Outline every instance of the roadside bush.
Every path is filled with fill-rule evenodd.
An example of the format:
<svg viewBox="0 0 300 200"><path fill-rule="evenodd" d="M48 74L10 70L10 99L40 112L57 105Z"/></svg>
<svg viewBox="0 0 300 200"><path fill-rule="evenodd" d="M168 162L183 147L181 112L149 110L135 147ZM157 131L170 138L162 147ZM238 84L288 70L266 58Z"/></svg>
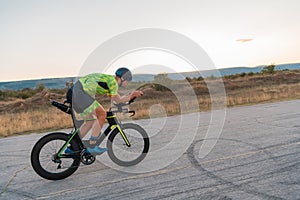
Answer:
<svg viewBox="0 0 300 200"><path fill-rule="evenodd" d="M249 72L248 74L247 72L247 76L253 76L255 74L253 72Z"/></svg>
<svg viewBox="0 0 300 200"><path fill-rule="evenodd" d="M274 74L275 72L275 65L273 64L266 66L262 69L261 73L264 74Z"/></svg>
<svg viewBox="0 0 300 200"><path fill-rule="evenodd" d="M154 77L154 87L156 91L165 91L170 90L165 86L171 85L173 81L169 78L167 74L159 74Z"/></svg>

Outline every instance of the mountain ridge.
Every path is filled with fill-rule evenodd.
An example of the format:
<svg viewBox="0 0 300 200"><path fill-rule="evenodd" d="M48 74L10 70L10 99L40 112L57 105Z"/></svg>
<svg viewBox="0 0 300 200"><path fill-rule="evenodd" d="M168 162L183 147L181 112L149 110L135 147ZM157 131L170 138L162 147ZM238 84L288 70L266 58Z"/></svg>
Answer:
<svg viewBox="0 0 300 200"><path fill-rule="evenodd" d="M14 81L0 82L0 90L21 90L27 88L34 88L40 84L44 84L46 88L59 89L66 88L66 82L73 82L79 78L77 77L65 77L63 78L48 78L28 80ZM227 68L208 70L198 72L196 71L192 72L172 73L168 74L168 77L174 80L181 80L187 77L192 78L197 78L200 76L204 78L213 76L216 77L245 73L251 73L249 72L257 73L261 72L264 66L262 65L255 67L237 67ZM137 74L133 76L133 81L138 82L140 81L145 82L149 82L154 80L155 74ZM291 63L289 64L280 64L275 66L275 70L295 70L300 69L300 63Z"/></svg>

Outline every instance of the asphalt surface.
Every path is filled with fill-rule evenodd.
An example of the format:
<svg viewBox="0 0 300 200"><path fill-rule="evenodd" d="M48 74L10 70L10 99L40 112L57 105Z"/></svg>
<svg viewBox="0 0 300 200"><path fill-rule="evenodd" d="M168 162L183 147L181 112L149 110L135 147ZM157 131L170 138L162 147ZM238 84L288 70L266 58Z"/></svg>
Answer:
<svg viewBox="0 0 300 200"><path fill-rule="evenodd" d="M162 147L174 137L171 133L180 130L183 137L196 129L197 135L181 156L171 164L162 168L154 169L156 166L150 166L149 172L137 173L132 172L145 170L149 164L156 164L165 160L163 152L156 162L150 154L142 163L126 172L115 169L103 164L105 156L97 158L96 162L89 166L82 165L73 175L63 180L55 181L46 180L38 176L30 166L30 152L34 144L43 134L33 134L0 139L0 164L1 168L0 175L0 199L227 199L300 199L300 100L233 108L227 109L226 119L220 138L207 138L207 140L217 140L216 144L207 156L199 159L199 151L205 137L211 115L209 112L201 114L201 122L193 127L192 123L183 129L178 129L178 121L182 120L180 116L170 117L164 119L142 120L137 122L146 128L151 136L151 150L156 152L166 150ZM197 118L198 114L188 114L189 119ZM164 127L161 131L154 127L160 127L163 121Z"/></svg>

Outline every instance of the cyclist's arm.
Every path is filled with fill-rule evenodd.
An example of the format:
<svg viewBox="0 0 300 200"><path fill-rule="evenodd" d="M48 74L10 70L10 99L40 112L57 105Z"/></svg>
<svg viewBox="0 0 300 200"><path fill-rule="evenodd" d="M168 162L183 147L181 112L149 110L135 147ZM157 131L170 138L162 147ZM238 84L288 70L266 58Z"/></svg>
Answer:
<svg viewBox="0 0 300 200"><path fill-rule="evenodd" d="M141 91L135 91L131 93L132 94L126 95L121 97L119 94L110 96L112 100L116 102L117 103L124 103L130 101L132 98L142 96L143 94L143 92Z"/></svg>

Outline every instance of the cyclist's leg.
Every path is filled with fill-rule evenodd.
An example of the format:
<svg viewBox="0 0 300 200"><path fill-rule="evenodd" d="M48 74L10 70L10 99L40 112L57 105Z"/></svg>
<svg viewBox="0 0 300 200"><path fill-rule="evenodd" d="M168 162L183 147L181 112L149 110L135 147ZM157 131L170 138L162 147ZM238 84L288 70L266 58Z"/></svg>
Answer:
<svg viewBox="0 0 300 200"><path fill-rule="evenodd" d="M103 106L99 104L99 105L100 106L95 109L95 113L97 118L98 119L94 121L92 127L92 137L96 138L99 137L100 134L104 123L106 118L106 111L103 107ZM91 140L90 139L90 144L95 144L96 142L97 141Z"/></svg>
<svg viewBox="0 0 300 200"><path fill-rule="evenodd" d="M93 114L87 115L84 119L83 117L84 123L80 126L80 130L79 128L81 138L84 138L88 132L90 129L91 131L94 121L95 120L89 120L95 118L95 114L91 113Z"/></svg>
<svg viewBox="0 0 300 200"><path fill-rule="evenodd" d="M83 111L85 112L80 113L80 115L85 121L85 122L82 127L81 125L80 131L82 131L81 135L84 136L90 129L89 130L90 126L92 128L92 132L89 143L91 146L92 148L96 143L98 138L101 132L101 130L105 121L106 117L106 111L103 107L98 101L94 100L92 104ZM90 118L89 120L88 117L89 116L93 115Z"/></svg>
<svg viewBox="0 0 300 200"><path fill-rule="evenodd" d="M106 110L95 100L94 102L89 108L85 109L84 113L81 114L85 114L90 113L92 112L96 114L96 119L91 122L93 122L92 127L92 134L89 140L89 146L86 151L92 154L99 154L103 153L107 151L107 148L100 148L100 147L96 145L99 135L100 137L102 127L105 121L106 117Z"/></svg>

